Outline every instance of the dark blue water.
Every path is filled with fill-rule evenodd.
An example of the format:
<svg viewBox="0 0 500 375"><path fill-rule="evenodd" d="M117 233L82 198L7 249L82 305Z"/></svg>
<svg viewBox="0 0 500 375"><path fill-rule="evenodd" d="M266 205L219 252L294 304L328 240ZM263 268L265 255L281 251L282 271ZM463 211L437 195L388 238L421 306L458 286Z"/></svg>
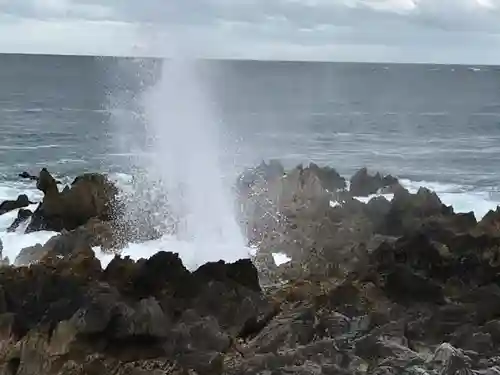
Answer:
<svg viewBox="0 0 500 375"><path fill-rule="evenodd" d="M202 66L200 73L209 83L206 89L225 134L229 152L240 165L256 163L261 159L279 158L291 165L311 161L332 165L347 175L364 165L416 181L427 181L495 191L500 184L500 67L488 67L322 63L238 62L210 62ZM132 146L145 142L140 98L142 90L154 84L160 62L106 58L12 55L0 55L0 179L8 183L21 170L35 171L45 165L58 174L73 174L90 170L127 171Z"/></svg>

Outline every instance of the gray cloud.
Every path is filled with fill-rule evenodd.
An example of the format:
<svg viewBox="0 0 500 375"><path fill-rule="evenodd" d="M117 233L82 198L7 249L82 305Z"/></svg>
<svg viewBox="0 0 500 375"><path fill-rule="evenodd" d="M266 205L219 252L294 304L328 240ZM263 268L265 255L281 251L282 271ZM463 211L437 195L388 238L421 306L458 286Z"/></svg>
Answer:
<svg viewBox="0 0 500 375"><path fill-rule="evenodd" d="M70 53L170 55L176 53L194 54L198 56L216 57L279 59L425 61L479 63L500 63L500 0L171 0L105 0L0 0L0 49Z"/></svg>

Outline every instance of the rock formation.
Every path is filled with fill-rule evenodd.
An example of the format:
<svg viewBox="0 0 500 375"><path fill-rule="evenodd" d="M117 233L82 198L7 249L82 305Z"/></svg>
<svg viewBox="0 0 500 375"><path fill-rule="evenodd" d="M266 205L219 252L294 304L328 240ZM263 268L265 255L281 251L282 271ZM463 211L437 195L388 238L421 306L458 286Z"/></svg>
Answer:
<svg viewBox="0 0 500 375"><path fill-rule="evenodd" d="M118 190L114 184L108 180L106 176L99 174L85 174L76 178L70 186L59 192L56 181L44 167L41 172L36 187L44 193L44 198L34 213L26 231L29 232L40 230L59 231L64 230L72 230L87 223L91 218L97 218L104 221L108 221L113 218Z"/></svg>
<svg viewBox="0 0 500 375"><path fill-rule="evenodd" d="M18 196L16 200L7 200L1 203L0 206L0 215L2 215L11 211L22 208L27 207L31 204L33 204L25 194L23 194Z"/></svg>
<svg viewBox="0 0 500 375"><path fill-rule="evenodd" d="M424 188L413 194L396 184L397 180L374 176L376 180L394 188L392 202L378 196L365 204L353 198L360 191L346 191L344 182L333 169L311 165L286 171L277 162L260 166L240 178L238 188L243 217L251 242L259 248L253 264L248 259L231 264L220 262L206 264L193 272L186 270L176 254L162 252L137 262L118 256L103 270L91 247L119 248L108 205L105 178L88 175L60 194L47 172L41 173L37 186L46 194L38 212L44 223L59 223L63 231L46 244L22 251L15 264L29 266L0 268L0 375L62 374L109 374L118 375L167 374L232 375L339 374L378 375L386 374L473 375L500 374L500 210L490 212L478 223L473 214L457 214L434 193ZM287 254L292 261L277 267L271 256L278 251ZM86 209L74 209L68 199L81 199ZM66 209L50 210L56 202ZM363 193L373 194L374 184Z"/></svg>

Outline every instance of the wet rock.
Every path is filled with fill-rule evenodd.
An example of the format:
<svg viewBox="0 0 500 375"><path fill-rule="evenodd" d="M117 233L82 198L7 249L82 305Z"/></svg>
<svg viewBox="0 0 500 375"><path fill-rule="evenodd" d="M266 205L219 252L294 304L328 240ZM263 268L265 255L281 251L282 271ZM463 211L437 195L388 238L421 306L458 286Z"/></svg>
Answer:
<svg viewBox="0 0 500 375"><path fill-rule="evenodd" d="M308 168L312 173L316 174L321 182L322 186L327 190L331 192L335 192L336 191L345 189L346 185L346 181L336 170L332 168L327 166L325 167L321 167L316 164L311 163Z"/></svg>
<svg viewBox="0 0 500 375"><path fill-rule="evenodd" d="M20 209L16 218L6 231L9 232L15 232L19 227L22 224L32 217L32 213L33 215L32 211L24 209Z"/></svg>
<svg viewBox="0 0 500 375"><path fill-rule="evenodd" d="M315 334L315 310L308 306L300 306L289 311L285 311L276 316L256 337L252 339L248 346L248 350L253 353L266 353L270 352L275 353L282 350L289 349L293 349L311 342Z"/></svg>
<svg viewBox="0 0 500 375"><path fill-rule="evenodd" d="M253 187L258 183L266 182L270 182L276 179L280 178L285 174L285 170L283 166L279 161L275 160L271 160L269 164L263 161L261 164L254 168L249 169L244 172L239 176L238 181L238 187L241 189L248 189Z"/></svg>
<svg viewBox="0 0 500 375"><path fill-rule="evenodd" d="M391 208L385 217L383 224L376 229L380 234L399 236L406 234L413 233L420 229L427 220L438 218L442 220L444 218L454 218L454 213L452 208L444 205L436 194L425 188L421 188L416 194L411 194L405 190L398 190L391 203Z"/></svg>
<svg viewBox="0 0 500 375"><path fill-rule="evenodd" d="M394 177L389 175L384 177L378 173L373 176L369 175L367 168L362 168L352 176L350 183L350 193L354 196L367 196L378 193L380 189L390 187L398 184L398 180Z"/></svg>
<svg viewBox="0 0 500 375"><path fill-rule="evenodd" d="M48 252L48 250L44 248L44 246L40 244L36 244L36 245L24 248L19 253L13 263L18 266L25 266L37 262L43 258Z"/></svg>
<svg viewBox="0 0 500 375"><path fill-rule="evenodd" d="M234 263L228 264L222 261L204 264L194 272L194 276L203 279L220 281L226 283L232 281L249 289L257 292L261 292L257 270L249 258L244 260L240 260Z"/></svg>
<svg viewBox="0 0 500 375"><path fill-rule="evenodd" d="M23 194L18 196L16 200L9 200L5 201L0 204L0 215L2 215L6 213L11 211L29 206L31 204L33 204L26 195Z"/></svg>
<svg viewBox="0 0 500 375"><path fill-rule="evenodd" d="M433 364L440 372L440 374L447 375L455 375L457 374L472 375L474 374L471 367L471 358L466 355L463 351L445 343L439 346L436 350L432 359Z"/></svg>
<svg viewBox="0 0 500 375"><path fill-rule="evenodd" d="M98 174L85 174L78 177L74 180L69 189L59 192L55 180L46 169L42 169L37 185L38 189L44 192L44 197L42 202L34 213L31 221L26 231L27 233L39 230L45 230L60 231L63 229L72 230L87 223L92 218L96 218L102 221L108 221L112 220L115 214L113 210L118 191L115 185L108 180L106 176Z"/></svg>
<svg viewBox="0 0 500 375"><path fill-rule="evenodd" d="M20 178L27 179L31 180L36 181L38 180L38 176L32 175L29 172L25 171L18 175Z"/></svg>
<svg viewBox="0 0 500 375"><path fill-rule="evenodd" d="M90 219L86 224L71 231L65 231L50 238L44 245L39 244L21 250L15 262L16 265L27 265L40 260L49 252L56 256L65 256L77 251L83 247L98 247L105 251L113 252L117 252L124 244L113 229L111 222L103 222L97 219Z"/></svg>
<svg viewBox="0 0 500 375"><path fill-rule="evenodd" d="M490 210L477 225L477 231L491 235L496 236L500 236L500 206L495 210Z"/></svg>

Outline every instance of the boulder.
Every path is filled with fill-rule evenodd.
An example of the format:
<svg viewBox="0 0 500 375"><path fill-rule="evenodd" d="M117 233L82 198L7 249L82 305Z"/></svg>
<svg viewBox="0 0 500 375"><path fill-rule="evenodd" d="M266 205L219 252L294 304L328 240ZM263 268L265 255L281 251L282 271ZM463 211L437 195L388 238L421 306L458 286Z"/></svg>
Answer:
<svg viewBox="0 0 500 375"><path fill-rule="evenodd" d="M118 252L126 243L124 239L119 237L113 228L112 223L99 220L93 217L85 224L71 231L64 230L60 233L50 238L48 242L43 245L39 244L21 250L15 262L16 265L27 265L38 261L50 252L55 256L65 256L73 253L83 247L97 247L106 252Z"/></svg>
<svg viewBox="0 0 500 375"><path fill-rule="evenodd" d="M32 175L29 172L25 171L21 173L17 176L24 179L28 179L33 181L37 181L38 180L38 176Z"/></svg>
<svg viewBox="0 0 500 375"><path fill-rule="evenodd" d="M377 194L381 189L386 189L386 193L388 187L394 187L399 186L398 179L390 175L384 176L384 177L378 172L373 176L369 174L367 168L362 168L357 172L353 175L350 181L350 186L349 190L353 196L368 196L373 194Z"/></svg>
<svg viewBox="0 0 500 375"><path fill-rule="evenodd" d="M18 196L16 200L7 200L1 203L0 206L0 215L2 215L8 212L18 209L26 207L34 203L29 200L29 199L27 195L23 194Z"/></svg>
<svg viewBox="0 0 500 375"><path fill-rule="evenodd" d="M108 221L114 219L116 214L116 201L118 190L114 184L108 180L106 176L98 174L85 174L80 176L75 179L69 188L59 192L55 180L46 169L42 169L36 187L44 193L44 197L42 202L34 213L31 221L26 230L27 233L39 230L45 230L60 231L64 229L68 230L72 230L87 223L92 218L96 218L102 221Z"/></svg>

